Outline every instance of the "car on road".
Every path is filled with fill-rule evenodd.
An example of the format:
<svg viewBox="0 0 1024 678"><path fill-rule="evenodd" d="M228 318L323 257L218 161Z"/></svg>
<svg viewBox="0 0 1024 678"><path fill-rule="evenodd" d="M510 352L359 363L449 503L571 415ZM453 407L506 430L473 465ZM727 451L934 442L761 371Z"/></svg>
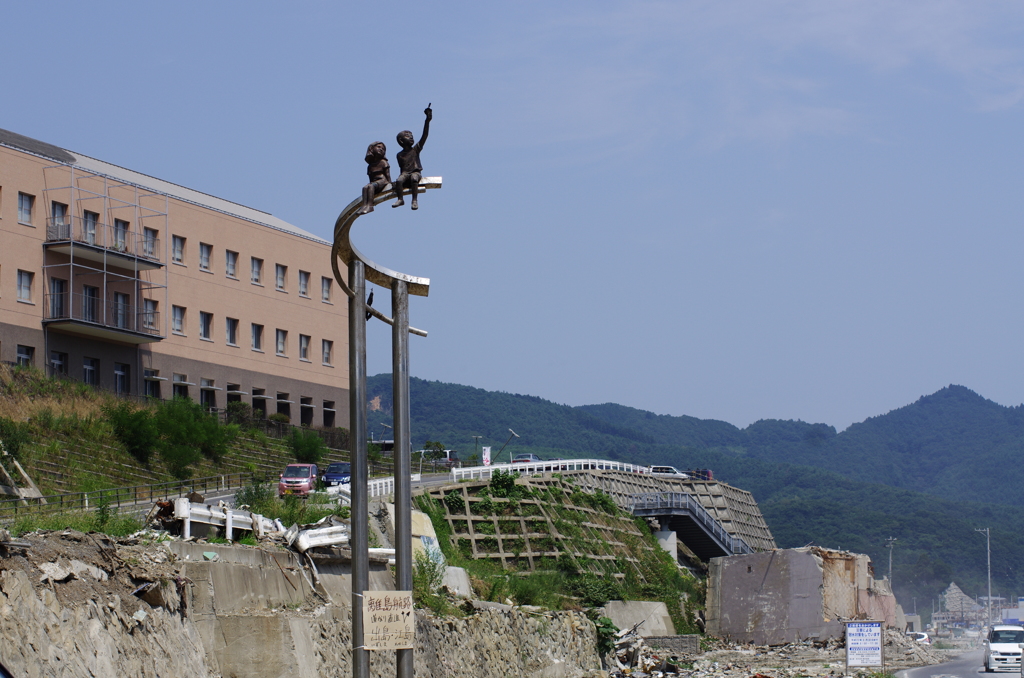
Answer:
<svg viewBox="0 0 1024 678"><path fill-rule="evenodd" d="M306 496L315 489L315 485L319 474L317 464L297 464L288 464L286 468L280 475L278 490L279 497L290 495Z"/></svg>
<svg viewBox="0 0 1024 678"><path fill-rule="evenodd" d="M343 462L335 462L328 465L321 476L321 480L324 486L333 486L351 483L351 464Z"/></svg>
<svg viewBox="0 0 1024 678"><path fill-rule="evenodd" d="M1021 671L1021 645L1024 641L1024 626L1014 625L994 625L985 642L984 671L989 672L1004 670Z"/></svg>
<svg viewBox="0 0 1024 678"><path fill-rule="evenodd" d="M673 478L681 480L686 480L691 477L686 473L682 472L671 466L651 466L651 474L660 477Z"/></svg>
<svg viewBox="0 0 1024 678"><path fill-rule="evenodd" d="M511 462L512 464L523 463L540 463L544 461L538 456L534 454L530 453L524 453L515 456Z"/></svg>

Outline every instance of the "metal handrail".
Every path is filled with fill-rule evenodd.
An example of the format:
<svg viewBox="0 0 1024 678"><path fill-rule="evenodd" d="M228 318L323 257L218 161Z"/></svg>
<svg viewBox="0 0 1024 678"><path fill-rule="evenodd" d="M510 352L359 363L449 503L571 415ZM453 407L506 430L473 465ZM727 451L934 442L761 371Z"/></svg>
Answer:
<svg viewBox="0 0 1024 678"><path fill-rule="evenodd" d="M78 216L66 216L62 218L47 218L46 242L72 242L108 250L116 253L160 262L160 237L151 237L128 230L122 229L95 221L88 221Z"/></svg>
<svg viewBox="0 0 1024 678"><path fill-rule="evenodd" d="M451 473L453 482L465 479L489 479L496 470L509 471L517 471L520 475L550 472L585 470L613 470L641 474L651 474L650 467L608 460L590 459L562 459L528 463L504 464L494 464L487 466L468 467L452 469Z"/></svg>
<svg viewBox="0 0 1024 678"><path fill-rule="evenodd" d="M44 294L44 320L73 320L115 329L160 336L161 332L159 311L146 311L134 306L110 301L105 302L97 297L78 293L60 292Z"/></svg>
<svg viewBox="0 0 1024 678"><path fill-rule="evenodd" d="M653 492L634 495L629 508L630 512L634 513L638 510L681 509L688 511L693 518L705 526L710 532L713 537L717 539L733 553L752 553L753 549L741 538L732 536L715 517L710 514L696 498L686 492Z"/></svg>
<svg viewBox="0 0 1024 678"><path fill-rule="evenodd" d="M236 472L215 476L152 484L73 493L43 496L44 504L33 498L28 506L22 504L23 499L19 497L0 497L0 522L9 521L26 514L43 514L78 510L85 511L95 509L104 503L119 512L123 509L181 496L194 492L206 493L210 491L228 490L243 487L252 475L248 472Z"/></svg>

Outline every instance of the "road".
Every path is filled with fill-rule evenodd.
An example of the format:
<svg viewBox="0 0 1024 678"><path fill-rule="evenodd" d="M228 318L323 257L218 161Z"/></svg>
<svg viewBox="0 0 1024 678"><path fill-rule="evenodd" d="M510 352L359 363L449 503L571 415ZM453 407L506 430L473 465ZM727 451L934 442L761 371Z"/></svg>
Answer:
<svg viewBox="0 0 1024 678"><path fill-rule="evenodd" d="M941 664L897 671L897 678L978 678L978 674L985 675L982 667L984 656L982 649L968 651L951 661ZM1016 678L1020 678L1018 673L1005 672L1000 674L994 674Z"/></svg>
<svg viewBox="0 0 1024 678"><path fill-rule="evenodd" d="M411 483L413 491L441 485L452 484L451 473L438 473L436 474L423 474L420 481ZM204 495L205 503L210 504L216 504L219 500L223 500L231 506L235 506L234 495L237 490L226 490L221 492Z"/></svg>

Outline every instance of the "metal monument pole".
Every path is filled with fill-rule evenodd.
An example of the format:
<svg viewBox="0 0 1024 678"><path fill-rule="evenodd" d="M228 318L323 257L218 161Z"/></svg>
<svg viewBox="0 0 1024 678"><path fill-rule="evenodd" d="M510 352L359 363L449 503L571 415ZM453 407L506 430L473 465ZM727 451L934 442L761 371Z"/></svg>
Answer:
<svg viewBox="0 0 1024 678"><path fill-rule="evenodd" d="M396 589L402 591L412 590L411 493L411 449L409 359L409 318L408 285L404 280L391 280L393 322L392 342L393 376L395 498L396 562ZM396 654L396 678L414 678L413 649L397 649Z"/></svg>
<svg viewBox="0 0 1024 678"><path fill-rule="evenodd" d="M991 591L991 561L990 538L990 528L976 528L976 532L984 532L986 535L987 552L988 574L988 593L986 611L987 609L986 627L990 626L992 622L991 605L992 598Z"/></svg>
<svg viewBox="0 0 1024 678"><path fill-rule="evenodd" d="M369 678L369 657L364 641L363 596L369 585L368 526L368 478L366 356L366 340L365 269L362 261L354 260L349 263L349 288L352 293L349 298L349 361L350 391L349 396L351 463L351 523L352 595L351 617L352 625L352 656L353 678Z"/></svg>

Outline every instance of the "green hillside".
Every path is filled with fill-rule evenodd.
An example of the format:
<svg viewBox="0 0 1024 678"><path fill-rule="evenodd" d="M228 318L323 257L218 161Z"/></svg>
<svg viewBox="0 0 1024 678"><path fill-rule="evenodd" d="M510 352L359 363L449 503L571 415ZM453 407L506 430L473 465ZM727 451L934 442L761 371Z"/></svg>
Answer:
<svg viewBox="0 0 1024 678"><path fill-rule="evenodd" d="M954 579L969 594L981 593L986 569L985 539L974 528L992 527L993 594L1015 595L1024 589L1024 573L1014 566L1024 558L1024 543L1015 536L1024 524L1024 485L1014 461L1024 445L1024 409L999 406L961 386L950 386L905 407L855 425L839 434L829 425L764 419L742 429L721 421L660 415L612 403L571 408L533 396L497 392L412 378L411 385L413 446L437 439L469 456L474 450L473 434L482 436L481 444L498 448L507 440L509 427L521 435L504 453L530 451L545 457L602 457L644 464L665 463L682 468L711 468L719 479L754 493L780 547L798 547L810 543L870 554L880 576L888 572L887 537L897 537L892 566L896 593L909 609L913 597L926 609L928 601ZM370 401L379 397L380 410L370 412L371 431L391 422L391 375L379 375L368 380Z"/></svg>

